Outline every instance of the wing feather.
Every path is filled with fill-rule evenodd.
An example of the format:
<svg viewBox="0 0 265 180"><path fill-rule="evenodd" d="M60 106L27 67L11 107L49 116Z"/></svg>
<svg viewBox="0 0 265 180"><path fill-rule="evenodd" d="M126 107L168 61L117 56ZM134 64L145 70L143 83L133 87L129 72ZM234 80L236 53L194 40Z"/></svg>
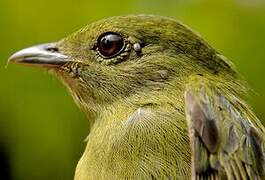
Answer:
<svg viewBox="0 0 265 180"><path fill-rule="evenodd" d="M189 133L192 151L192 169L193 179L197 180L212 179L214 180L219 179L239 180L244 179L265 179L265 160L264 143L265 135L263 130L256 126L252 121L255 121L252 115L248 115L247 111L244 112L244 108L236 108L239 107L244 107L240 100L232 95L227 95L219 89L205 82L203 78L197 80L194 86L188 86L185 95L186 113L186 117L189 129Z"/></svg>

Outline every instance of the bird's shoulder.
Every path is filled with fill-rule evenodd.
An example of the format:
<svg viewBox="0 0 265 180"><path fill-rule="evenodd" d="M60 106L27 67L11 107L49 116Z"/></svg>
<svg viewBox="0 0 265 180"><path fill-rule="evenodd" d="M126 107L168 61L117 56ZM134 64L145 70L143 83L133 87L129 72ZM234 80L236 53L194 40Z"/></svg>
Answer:
<svg viewBox="0 0 265 180"><path fill-rule="evenodd" d="M193 179L260 179L264 178L265 171L264 141L265 143L264 128L260 122L240 96L240 89L233 89L232 84L237 82L224 82L218 85L222 81L212 81L202 76L203 75L190 77L191 83L187 83L185 96L186 112L186 117L189 128L189 134L192 152L192 163Z"/></svg>

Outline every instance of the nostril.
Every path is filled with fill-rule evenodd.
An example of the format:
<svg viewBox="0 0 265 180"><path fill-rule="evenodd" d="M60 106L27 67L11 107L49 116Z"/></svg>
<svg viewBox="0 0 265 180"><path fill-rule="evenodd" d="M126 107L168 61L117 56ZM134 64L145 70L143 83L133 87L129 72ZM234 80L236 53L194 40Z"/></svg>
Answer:
<svg viewBox="0 0 265 180"><path fill-rule="evenodd" d="M56 47L47 47L46 50L52 52L59 52L59 49Z"/></svg>

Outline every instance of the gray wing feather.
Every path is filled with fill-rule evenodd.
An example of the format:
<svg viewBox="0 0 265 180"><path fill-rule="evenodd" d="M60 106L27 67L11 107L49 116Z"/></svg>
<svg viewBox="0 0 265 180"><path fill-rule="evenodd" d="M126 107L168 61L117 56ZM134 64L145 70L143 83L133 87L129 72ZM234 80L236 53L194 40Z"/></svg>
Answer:
<svg viewBox="0 0 265 180"><path fill-rule="evenodd" d="M212 87L204 87L207 85L202 85L202 88L198 87L194 88L187 88L185 95L186 113L186 117L189 129L189 133L192 151L192 163L193 179L196 180L207 179L211 180L222 179L237 180L246 179L265 179L265 162L264 139L264 133L252 124L247 113L242 112L242 109L237 109L235 104L240 103L236 98L231 97L227 98L219 91Z"/></svg>

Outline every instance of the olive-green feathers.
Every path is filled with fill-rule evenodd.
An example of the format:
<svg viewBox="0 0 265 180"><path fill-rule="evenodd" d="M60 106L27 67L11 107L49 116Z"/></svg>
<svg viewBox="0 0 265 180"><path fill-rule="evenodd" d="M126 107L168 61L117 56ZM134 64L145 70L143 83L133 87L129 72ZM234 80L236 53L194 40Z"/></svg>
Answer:
<svg viewBox="0 0 265 180"><path fill-rule="evenodd" d="M150 15L130 15L110 18L95 22L87 26L58 42L30 48L19 52L11 57L11 61L32 64L46 67L59 76L69 90L75 101L86 114L91 124L91 128L86 149L76 168L75 180L126 179L185 179L212 180L227 179L232 180L265 179L265 162L264 151L265 129L244 101L248 88L229 60L221 55L196 33L181 23L170 18Z"/></svg>
<svg viewBox="0 0 265 180"><path fill-rule="evenodd" d="M264 145L265 141L264 132L264 128L256 127L251 121L259 121L246 111L243 109L249 109L237 97L228 92L223 89L220 89L203 77L197 77L192 86L188 86L188 89L186 93L186 106L187 122L189 125L189 134L191 142L192 151L193 175L193 179L235 179L239 180L244 179L264 179L265 173L265 158Z"/></svg>

